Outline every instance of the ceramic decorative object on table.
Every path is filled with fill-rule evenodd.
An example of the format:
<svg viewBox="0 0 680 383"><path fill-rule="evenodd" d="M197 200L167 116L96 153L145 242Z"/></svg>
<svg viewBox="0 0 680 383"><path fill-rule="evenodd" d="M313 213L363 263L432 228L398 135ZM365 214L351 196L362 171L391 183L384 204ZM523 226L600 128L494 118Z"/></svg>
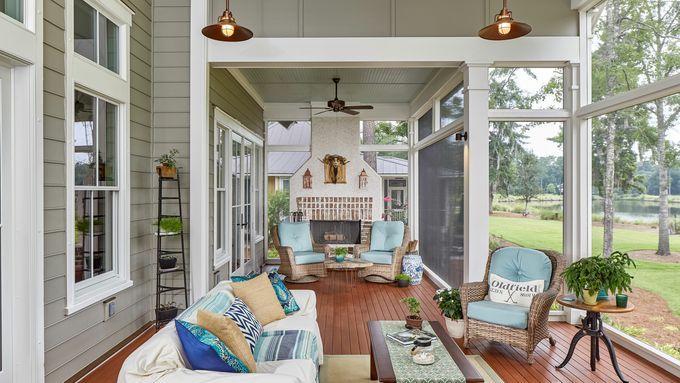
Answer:
<svg viewBox="0 0 680 383"><path fill-rule="evenodd" d="M423 274L423 263L422 259L418 253L412 253L404 256L402 262L402 273L411 277L411 285L417 285L421 283Z"/></svg>

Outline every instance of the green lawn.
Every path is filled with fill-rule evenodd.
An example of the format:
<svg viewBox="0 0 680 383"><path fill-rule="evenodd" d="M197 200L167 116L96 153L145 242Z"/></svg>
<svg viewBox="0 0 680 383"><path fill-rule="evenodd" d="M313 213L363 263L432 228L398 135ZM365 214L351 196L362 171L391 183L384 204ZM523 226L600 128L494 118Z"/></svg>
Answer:
<svg viewBox="0 0 680 383"><path fill-rule="evenodd" d="M491 216L490 221L490 233L518 245L531 248L562 251L562 222L522 218ZM680 317L680 264L663 263L648 261L636 261L637 269L631 269L631 274L635 276L632 286L642 288L660 295L669 305L674 314ZM614 249L625 252L637 250L656 250L658 238L656 233L624 229L615 229L614 238ZM593 227L593 254L598 254L602 252L601 240L603 233L603 227ZM671 236L671 249L675 252L680 252L680 237Z"/></svg>

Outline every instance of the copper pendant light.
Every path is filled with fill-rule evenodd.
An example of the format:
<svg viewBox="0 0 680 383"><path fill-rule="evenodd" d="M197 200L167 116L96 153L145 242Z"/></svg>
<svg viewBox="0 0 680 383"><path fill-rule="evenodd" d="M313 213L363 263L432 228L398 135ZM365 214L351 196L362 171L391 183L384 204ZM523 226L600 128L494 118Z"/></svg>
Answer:
<svg viewBox="0 0 680 383"><path fill-rule="evenodd" d="M220 41L238 42L247 40L253 37L252 31L245 27L238 25L230 10L229 4L229 0L226 0L226 8L222 15L218 19L218 23L207 26L202 29L202 34L208 38Z"/></svg>
<svg viewBox="0 0 680 383"><path fill-rule="evenodd" d="M513 20L512 13L507 6L507 0L503 0L503 7L499 14L496 15L494 23L485 27L479 31L479 37L489 40L508 40L521 37L530 33L532 29L530 25Z"/></svg>

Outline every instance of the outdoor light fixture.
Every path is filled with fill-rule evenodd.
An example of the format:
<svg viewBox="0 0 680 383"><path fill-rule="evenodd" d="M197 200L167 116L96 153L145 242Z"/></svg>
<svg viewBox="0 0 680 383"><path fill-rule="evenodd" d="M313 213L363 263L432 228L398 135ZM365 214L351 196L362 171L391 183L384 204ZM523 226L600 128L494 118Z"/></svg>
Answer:
<svg viewBox="0 0 680 383"><path fill-rule="evenodd" d="M214 40L235 42L248 40L253 37L252 31L247 28L238 25L230 10L229 4L229 0L226 0L226 8L222 15L218 19L218 23L207 26L202 29L202 34L207 37Z"/></svg>
<svg viewBox="0 0 680 383"><path fill-rule="evenodd" d="M479 37L489 40L508 40L518 38L530 33L532 29L530 25L513 20L512 13L507 6L507 0L503 0L503 7L498 15L496 15L494 23L485 27L479 31Z"/></svg>

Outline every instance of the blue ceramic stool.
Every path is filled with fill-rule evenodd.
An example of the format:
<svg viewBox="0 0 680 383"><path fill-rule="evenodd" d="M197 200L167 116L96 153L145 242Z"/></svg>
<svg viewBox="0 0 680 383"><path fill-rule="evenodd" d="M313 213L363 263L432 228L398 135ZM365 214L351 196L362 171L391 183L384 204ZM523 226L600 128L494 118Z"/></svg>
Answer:
<svg viewBox="0 0 680 383"><path fill-rule="evenodd" d="M417 254L408 254L403 257L402 264L402 273L411 277L411 285L417 285L422 282L423 270L423 262L421 257Z"/></svg>

